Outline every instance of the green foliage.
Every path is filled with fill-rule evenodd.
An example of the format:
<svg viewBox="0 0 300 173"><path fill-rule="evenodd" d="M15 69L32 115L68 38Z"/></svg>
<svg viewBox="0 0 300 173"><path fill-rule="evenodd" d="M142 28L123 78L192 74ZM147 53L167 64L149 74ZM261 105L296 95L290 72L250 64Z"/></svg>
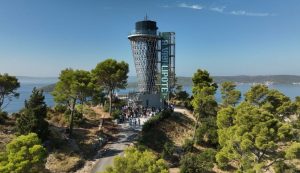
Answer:
<svg viewBox="0 0 300 173"><path fill-rule="evenodd" d="M218 114L217 119L219 142L221 149L217 154L216 158L219 166L223 167L227 166L229 162L233 160L237 161L240 170L261 170L268 167L268 161L276 161L282 159L282 153L276 151L281 143L291 139L293 132L292 126L284 122L279 121L274 115L269 112L255 106L248 102L244 102L235 109L231 107L223 108Z"/></svg>
<svg viewBox="0 0 300 173"><path fill-rule="evenodd" d="M58 104L57 105L56 104L54 108L55 112L63 113L66 112L67 108L67 106L66 105Z"/></svg>
<svg viewBox="0 0 300 173"><path fill-rule="evenodd" d="M208 72L204 70L204 71L198 69L196 73L194 74L193 79L193 98L192 103L194 112L194 116L196 116L196 123L195 127L194 140L198 142L206 141L210 144L215 145L216 143L217 135L215 119L217 112L218 105L215 99L215 94L217 89L217 85L213 81Z"/></svg>
<svg viewBox="0 0 300 173"><path fill-rule="evenodd" d="M75 109L73 113L73 121L74 125L78 125L77 126L81 124L82 122L83 124L83 114L79 111ZM64 112L64 116L68 123L69 122L70 124L71 118L70 120L71 114L71 110L67 110Z"/></svg>
<svg viewBox="0 0 300 173"><path fill-rule="evenodd" d="M213 87L204 87L201 89L197 89L197 93L195 94L193 99L192 102L196 116L196 117L200 118L204 118L210 116L216 116L217 112L217 107L218 105L215 99L215 95L214 97L215 92L215 88Z"/></svg>
<svg viewBox="0 0 300 173"><path fill-rule="evenodd" d="M8 117L8 116L7 112L1 111L0 109L0 124L5 122L5 121Z"/></svg>
<svg viewBox="0 0 300 173"><path fill-rule="evenodd" d="M46 156L46 151L42 146L40 141L38 137L35 133L30 133L26 136L22 135L14 139L8 144L6 146L6 150L5 152L0 154L0 172L3 173L12 173L10 172L19 173L34 173L41 172L44 166L44 160Z"/></svg>
<svg viewBox="0 0 300 173"><path fill-rule="evenodd" d="M194 141L190 139L185 139L184 143L182 147L185 153L186 152L192 152L194 148L193 144L194 146Z"/></svg>
<svg viewBox="0 0 300 173"><path fill-rule="evenodd" d="M298 142L293 142L286 151L285 156L287 159L300 159L300 143Z"/></svg>
<svg viewBox="0 0 300 173"><path fill-rule="evenodd" d="M70 136L72 135L73 127L74 114L76 114L75 110L75 106L78 102L81 104L86 103L88 98L92 98L96 95L101 93L97 93L102 89L99 89L99 87L95 85L90 72L82 70L64 69L66 70L62 70L59 77L59 81L58 81L52 94L56 103L65 105L69 108L70 112L70 116L69 120L70 123L69 128L70 132Z"/></svg>
<svg viewBox="0 0 300 173"><path fill-rule="evenodd" d="M273 168L275 172L276 173L296 173L300 171L296 171L295 167L292 165L287 165L284 161L280 161L276 163L275 163L273 167Z"/></svg>
<svg viewBox="0 0 300 173"><path fill-rule="evenodd" d="M37 134L42 140L46 140L48 133L48 123L45 119L47 115L47 106L44 100L45 98L43 94L43 91L38 90L34 88L30 97L28 101L26 99L25 102L25 107L20 115L17 119L17 124L16 122L17 130L20 134L27 134L33 132Z"/></svg>
<svg viewBox="0 0 300 173"><path fill-rule="evenodd" d="M264 101L262 107L278 117L286 117L290 115L292 115L296 113L297 108L296 104L292 103L289 97L286 96L282 93L277 90L271 89L273 90L269 90L267 96Z"/></svg>
<svg viewBox="0 0 300 173"><path fill-rule="evenodd" d="M286 117L288 117L297 113L297 102L293 103L290 99L290 98L286 96L282 93L277 90L273 89L268 89L268 87L264 85L259 84L259 85L252 86L250 90L245 94L245 100L251 104L258 106L269 112L274 115L279 119L283 119Z"/></svg>
<svg viewBox="0 0 300 173"><path fill-rule="evenodd" d="M221 85L222 102L222 105L226 107L230 105L233 106L235 106L238 102L241 97L241 92L237 90L236 89L236 84L233 82L223 82Z"/></svg>
<svg viewBox="0 0 300 173"><path fill-rule="evenodd" d="M172 159L175 148L174 143L172 142L166 142L163 147L162 157L167 160L170 159Z"/></svg>
<svg viewBox="0 0 300 173"><path fill-rule="evenodd" d="M89 98L96 92L100 89L94 85L90 72L82 70L65 69L61 71L59 79L59 82L57 82L53 92L52 93L57 104L58 103L63 104L68 106L72 106L71 105L75 98L75 103L77 100L81 103L84 103Z"/></svg>
<svg viewBox="0 0 300 173"><path fill-rule="evenodd" d="M125 100L122 100L116 97L116 98L113 99L114 108L120 109L128 104L127 103Z"/></svg>
<svg viewBox="0 0 300 173"><path fill-rule="evenodd" d="M161 112L152 117L145 122L142 128L142 132L144 132L144 133L149 131L156 125L161 121L171 116L173 114L170 111L166 110L165 110Z"/></svg>
<svg viewBox="0 0 300 173"><path fill-rule="evenodd" d="M200 153L201 154L189 153L187 154L181 159L180 164L180 172L183 173L206 173L212 171L213 165L214 167L213 163L215 162L215 157L216 151L212 149L207 149Z"/></svg>
<svg viewBox="0 0 300 173"><path fill-rule="evenodd" d="M295 97L295 102L294 103L296 106L296 112L299 116L300 112L300 96L296 96L298 97Z"/></svg>
<svg viewBox="0 0 300 173"><path fill-rule="evenodd" d="M121 118L120 117L120 116L122 113L122 111L118 109L114 109L116 110L113 110L112 114L112 118L115 119Z"/></svg>
<svg viewBox="0 0 300 173"><path fill-rule="evenodd" d="M166 165L164 160L160 159L158 159L156 155L151 152L146 150L147 151L139 151L135 148L134 147L130 147L125 150L125 152L124 157L118 156L115 158L113 167L109 167L102 173L168 173L168 169Z"/></svg>
<svg viewBox="0 0 300 173"><path fill-rule="evenodd" d="M192 79L193 83L193 94L195 95L197 93L198 89L202 89L204 87L213 87L215 90L216 91L218 87L216 83L214 83L213 78L209 75L208 71L204 70L198 69L196 73L194 74Z"/></svg>
<svg viewBox="0 0 300 173"><path fill-rule="evenodd" d="M267 86L262 84L260 84L252 86L250 90L249 91L245 93L245 101L246 101L252 104L259 106L261 106L264 101L264 100L267 96L268 92L268 88Z"/></svg>
<svg viewBox="0 0 300 173"><path fill-rule="evenodd" d="M188 99L189 98L189 94L185 91L178 91L180 92L176 92L175 95L175 99L182 101L184 101Z"/></svg>
<svg viewBox="0 0 300 173"><path fill-rule="evenodd" d="M111 116L112 110L112 98L113 92L117 89L121 89L126 88L129 69L128 64L123 61L119 62L113 59L108 59L104 61L99 63L98 63L96 67L92 71L93 77L99 85L103 87L109 94L110 103L110 107L109 112Z"/></svg>
<svg viewBox="0 0 300 173"><path fill-rule="evenodd" d="M217 130L216 117L215 117L209 116L211 117L203 118L202 117L201 122L199 126L196 130L195 138L195 142L199 144L204 143L211 144L209 145L217 146L218 144L218 135Z"/></svg>
<svg viewBox="0 0 300 173"><path fill-rule="evenodd" d="M2 74L4 75L0 74L0 89L1 87L0 94L0 113L2 110L6 105L3 108L4 101L11 101L12 98L20 96L19 95L19 93L17 93L17 89L20 87L20 83L19 83L17 78L14 76L10 76L6 73Z"/></svg>

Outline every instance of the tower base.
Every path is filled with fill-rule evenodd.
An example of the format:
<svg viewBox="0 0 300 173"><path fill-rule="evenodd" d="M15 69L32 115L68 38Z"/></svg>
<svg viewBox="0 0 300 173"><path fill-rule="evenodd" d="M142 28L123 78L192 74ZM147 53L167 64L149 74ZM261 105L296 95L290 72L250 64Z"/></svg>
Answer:
<svg viewBox="0 0 300 173"><path fill-rule="evenodd" d="M159 93L155 94L139 93L130 93L129 96L129 102L127 103L131 104L128 106L135 107L140 107L149 108L162 109L164 106L164 104L161 98Z"/></svg>

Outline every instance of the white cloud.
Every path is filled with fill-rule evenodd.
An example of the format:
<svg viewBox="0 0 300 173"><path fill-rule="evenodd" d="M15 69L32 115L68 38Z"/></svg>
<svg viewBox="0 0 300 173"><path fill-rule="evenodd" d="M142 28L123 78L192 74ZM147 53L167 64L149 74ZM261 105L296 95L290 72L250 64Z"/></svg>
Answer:
<svg viewBox="0 0 300 173"><path fill-rule="evenodd" d="M250 12L243 10L236 10L230 11L226 10L226 6L219 6L208 8L210 7L205 7L199 4L192 4L184 3L185 2L177 4L177 7L184 8L186 8L198 10L208 10L213 12L217 12L218 13L230 15L243 16L261 17L274 16L275 16L274 14L265 12ZM166 8L170 8L172 6L168 5L165 5L160 7Z"/></svg>
<svg viewBox="0 0 300 173"><path fill-rule="evenodd" d="M209 9L212 11L222 13L225 11L223 10L227 7L214 7Z"/></svg>
<svg viewBox="0 0 300 173"><path fill-rule="evenodd" d="M197 10L201 10L204 8L202 6L197 4L191 5L189 5L185 3L180 3L179 5L178 3L178 7L184 8L188 8Z"/></svg>
<svg viewBox="0 0 300 173"><path fill-rule="evenodd" d="M243 10L239 10L237 11L232 11L229 13L233 15L246 16L251 16L260 17L273 16L272 14L268 13L260 13L248 12Z"/></svg>

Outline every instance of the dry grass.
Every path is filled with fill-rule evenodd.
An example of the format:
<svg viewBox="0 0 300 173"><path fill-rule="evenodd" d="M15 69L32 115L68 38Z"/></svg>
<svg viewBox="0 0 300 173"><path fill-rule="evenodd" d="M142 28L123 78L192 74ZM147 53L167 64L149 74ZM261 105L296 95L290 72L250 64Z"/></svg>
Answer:
<svg viewBox="0 0 300 173"><path fill-rule="evenodd" d="M15 130L14 128L15 124L15 120L11 119L7 119L5 123L4 124L0 124L0 152L3 152L5 149L6 144L10 142L15 136Z"/></svg>
<svg viewBox="0 0 300 173"><path fill-rule="evenodd" d="M184 143L185 139L189 139L192 137L193 131L193 124L194 124L193 120L183 114L175 112L172 116L164 121L161 122L158 128L163 132L164 132L169 140L173 141L175 145L180 146L182 146Z"/></svg>
<svg viewBox="0 0 300 173"><path fill-rule="evenodd" d="M61 153L52 153L51 155L50 153L47 159L46 168L51 170L52 173L65 173L74 171L83 164L83 160L77 155L68 155Z"/></svg>
<svg viewBox="0 0 300 173"><path fill-rule="evenodd" d="M51 112L52 115L50 116L49 123L51 124L50 128L51 136L50 140L51 140L53 146L52 151L48 157L47 168L52 172L73 172L79 169L83 166L85 161L93 160L97 150L96 145L99 134L101 133L105 136L112 140L112 135L117 132L117 126L113 124L109 118L102 118L107 116L101 108L97 107L93 107L91 108L85 107L83 112L83 116L84 120L79 126L73 129L73 135L72 139L68 139L67 133L65 135L65 130L68 124L60 123L60 121L64 118L62 113ZM101 119L104 119L102 128L100 133L99 124ZM53 120L53 117L59 117Z"/></svg>

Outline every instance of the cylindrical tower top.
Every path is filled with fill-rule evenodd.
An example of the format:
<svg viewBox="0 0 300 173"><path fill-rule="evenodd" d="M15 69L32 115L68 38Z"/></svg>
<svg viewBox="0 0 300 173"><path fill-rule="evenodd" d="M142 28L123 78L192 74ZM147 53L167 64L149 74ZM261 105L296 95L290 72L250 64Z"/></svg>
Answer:
<svg viewBox="0 0 300 173"><path fill-rule="evenodd" d="M135 27L135 34L143 34L156 35L157 33L158 26L157 28L156 23L155 21L147 20L143 20L145 21L140 21L136 22Z"/></svg>

